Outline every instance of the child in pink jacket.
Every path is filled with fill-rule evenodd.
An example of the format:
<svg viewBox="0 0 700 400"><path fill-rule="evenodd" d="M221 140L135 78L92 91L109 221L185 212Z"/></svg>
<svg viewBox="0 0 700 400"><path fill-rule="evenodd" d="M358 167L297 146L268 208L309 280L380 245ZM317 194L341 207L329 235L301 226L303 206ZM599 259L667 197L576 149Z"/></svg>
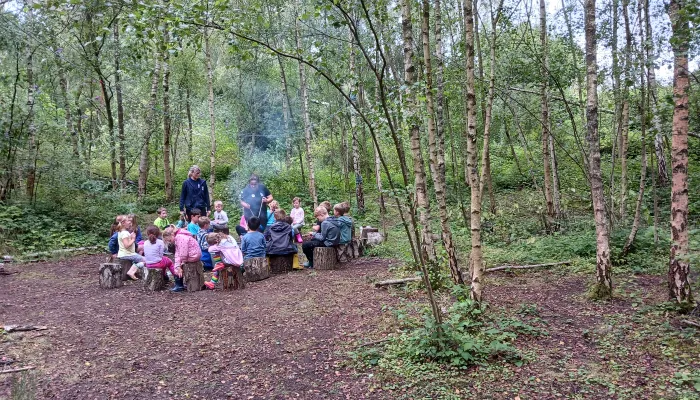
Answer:
<svg viewBox="0 0 700 400"><path fill-rule="evenodd" d="M208 250L212 257L212 261L214 265L213 274L210 282L205 282L205 284L208 288L213 290L219 279L219 271L225 269L226 265L242 266L243 262L243 255L235 240L231 236L221 233L216 234L211 234L206 238L209 245Z"/></svg>
<svg viewBox="0 0 700 400"><path fill-rule="evenodd" d="M163 233L163 241L169 243L174 243L175 249L174 255L175 281L175 285L170 291L177 292L185 290L182 279L182 266L184 263L199 262L201 258L201 250L197 241L187 229L171 228L167 228Z"/></svg>

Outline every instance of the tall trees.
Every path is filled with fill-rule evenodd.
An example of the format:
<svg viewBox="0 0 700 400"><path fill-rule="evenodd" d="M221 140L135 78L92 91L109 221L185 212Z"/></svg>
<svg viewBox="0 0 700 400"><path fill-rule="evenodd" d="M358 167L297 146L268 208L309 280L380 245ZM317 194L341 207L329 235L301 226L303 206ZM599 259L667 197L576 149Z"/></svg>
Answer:
<svg viewBox="0 0 700 400"><path fill-rule="evenodd" d="M119 35L120 31L119 18L116 17L113 24L114 40L114 46L115 50L114 55L114 61L115 69L114 74L117 108L117 122L118 132L117 137L119 149L119 181L122 188L124 188L126 184L125 180L126 176L126 158L124 122L124 110L122 98L121 72L120 67L120 48L121 44Z"/></svg>
<svg viewBox="0 0 700 400"><path fill-rule="evenodd" d="M674 56L674 73L673 96L674 101L672 147L672 181L671 204L671 238L670 261L668 277L669 294L670 298L686 308L692 308L694 305L689 278L690 265L686 257L689 251L688 212L688 151L689 105L688 97L689 85L688 56L690 37L690 27L686 0L671 0L668 10L672 25L673 36L671 40Z"/></svg>
<svg viewBox="0 0 700 400"><path fill-rule="evenodd" d="M154 135L157 128L155 117L155 111L158 89L158 85L160 81L160 75L159 52L157 49L153 52L154 66L151 76L151 85L148 105L145 115L145 121L147 128L145 132L141 149L139 164L138 197L143 198L146 193L150 159L149 155L150 153L149 149L150 140Z"/></svg>
<svg viewBox="0 0 700 400"><path fill-rule="evenodd" d="M169 40L168 24L164 21L163 28L163 34L165 47L162 58L162 66L163 78L162 82L163 94L162 102L163 106L163 165L165 198L168 203L173 200L173 180L170 161L171 153L171 126L170 103L169 91L170 85L170 54L168 50Z"/></svg>
<svg viewBox="0 0 700 400"><path fill-rule="evenodd" d="M555 215L554 201L553 199L551 177L552 172L551 167L549 143L550 139L549 114L548 93L549 71L547 39L546 6L544 0L539 0L540 26L540 42L542 54L542 68L541 107L542 132L541 136L542 156L542 162L544 174L543 187L547 212L547 215L552 219Z"/></svg>
<svg viewBox="0 0 700 400"><path fill-rule="evenodd" d="M210 173L208 185L209 195L210 201L214 200L213 191L216 180L216 123L214 109L213 75L213 71L211 57L212 57L209 33L207 28L204 33L207 76L208 96L208 109L209 113L210 135L211 144L210 151Z"/></svg>
<svg viewBox="0 0 700 400"><path fill-rule="evenodd" d="M609 235L609 227L606 215L604 192L601 170L600 142L598 128L598 94L597 70L596 5L595 0L585 0L584 8L585 22L585 44L587 79L587 99L586 110L587 140L589 148L589 171L592 199L596 229L596 284L593 295L598 298L607 299L612 297L611 263L610 258Z"/></svg>

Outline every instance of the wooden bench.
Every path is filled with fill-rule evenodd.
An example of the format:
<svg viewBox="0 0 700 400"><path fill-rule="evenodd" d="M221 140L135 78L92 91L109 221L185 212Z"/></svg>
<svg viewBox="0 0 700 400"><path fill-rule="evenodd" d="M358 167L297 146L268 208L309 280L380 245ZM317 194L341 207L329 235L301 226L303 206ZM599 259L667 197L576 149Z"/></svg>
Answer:
<svg viewBox="0 0 700 400"><path fill-rule="evenodd" d="M294 258L296 256L296 253L285 255L269 255L269 268L271 274L281 274L290 272L293 270Z"/></svg>
<svg viewBox="0 0 700 400"><path fill-rule="evenodd" d="M226 291L233 290L241 290L245 288L246 280L244 277L240 267L235 265L225 264L225 269L219 271L219 282L221 285L222 290Z"/></svg>
<svg viewBox="0 0 700 400"><path fill-rule="evenodd" d="M253 282L263 280L269 278L270 274L269 266L266 257L257 257L255 258L251 258L244 260L244 277L247 282Z"/></svg>
<svg viewBox="0 0 700 400"><path fill-rule="evenodd" d="M191 262L182 264L183 279L183 283L186 287L188 292L193 292L200 291L204 285L204 276L203 265L201 261Z"/></svg>

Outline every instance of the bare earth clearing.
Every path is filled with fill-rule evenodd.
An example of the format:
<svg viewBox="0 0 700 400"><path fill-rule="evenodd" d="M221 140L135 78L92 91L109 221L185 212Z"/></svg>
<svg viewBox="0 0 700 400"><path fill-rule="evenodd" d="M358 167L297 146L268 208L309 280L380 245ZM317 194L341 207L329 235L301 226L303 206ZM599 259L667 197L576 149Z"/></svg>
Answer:
<svg viewBox="0 0 700 400"><path fill-rule="evenodd" d="M380 339L395 329L397 322L383 306L396 307L405 296L403 290L376 290L370 282L391 277L387 268L393 261L375 258L356 259L338 271L302 271L257 282L238 292L145 293L137 283L116 290L100 290L97 285L97 268L102 256L85 256L66 260L9 267L22 273L0 277L0 324L47 325L49 330L0 335L0 355L17 361L0 369L36 365L37 398L75 399L264 398L338 399L387 398L536 398L675 398L674 386L668 384L681 363L687 369L700 369L700 347L696 338L662 337L658 331L680 332L674 315L640 314L644 306L661 303L665 292L661 278L646 276L631 278L619 288L622 297L611 304L595 304L584 299L585 278L549 271L489 275L487 293L494 312L516 314L549 333L535 338L521 337L517 343L527 361L521 368L508 363L447 373L444 380L427 373L424 380L408 381L378 370L356 370L349 361L348 352L357 350L359 344ZM0 398L10 398L11 374L0 375ZM423 298L414 292L409 297Z"/></svg>

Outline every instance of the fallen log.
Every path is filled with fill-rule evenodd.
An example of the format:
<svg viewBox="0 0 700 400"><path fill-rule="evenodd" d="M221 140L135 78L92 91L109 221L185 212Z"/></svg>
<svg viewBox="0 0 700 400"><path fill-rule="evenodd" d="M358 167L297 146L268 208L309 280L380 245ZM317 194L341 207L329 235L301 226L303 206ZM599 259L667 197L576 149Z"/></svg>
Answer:
<svg viewBox="0 0 700 400"><path fill-rule="evenodd" d="M19 368L4 370L0 370L0 374L5 374L18 372L35 369L35 367L33 366L26 366L28 367L23 367Z"/></svg>
<svg viewBox="0 0 700 400"><path fill-rule="evenodd" d="M2 327L4 328L3 329L6 333L15 332L31 331L38 330L48 330L47 326L22 325L21 325L6 325Z"/></svg>
<svg viewBox="0 0 700 400"><path fill-rule="evenodd" d="M681 324L688 327L700 328L700 323L688 320L683 320L682 319Z"/></svg>
<svg viewBox="0 0 700 400"><path fill-rule="evenodd" d="M411 282L417 282L422 280L422 278L418 277L407 277L409 278L396 279L377 282L375 283L375 287L379 288L382 287L394 285L398 285L405 284Z"/></svg>
<svg viewBox="0 0 700 400"><path fill-rule="evenodd" d="M570 260L561 262L549 263L530 265L506 265L490 268L485 270L484 272L492 272L504 270L517 269L527 269L541 267L545 267L561 265L566 265L571 264Z"/></svg>
<svg viewBox="0 0 700 400"><path fill-rule="evenodd" d="M38 258L44 256L49 256L59 254L70 253L90 250L99 249L103 248L103 246L95 245L97 246L91 246L74 248L62 249L48 251L44 251L26 254L19 258L25 260L29 259L33 259Z"/></svg>

